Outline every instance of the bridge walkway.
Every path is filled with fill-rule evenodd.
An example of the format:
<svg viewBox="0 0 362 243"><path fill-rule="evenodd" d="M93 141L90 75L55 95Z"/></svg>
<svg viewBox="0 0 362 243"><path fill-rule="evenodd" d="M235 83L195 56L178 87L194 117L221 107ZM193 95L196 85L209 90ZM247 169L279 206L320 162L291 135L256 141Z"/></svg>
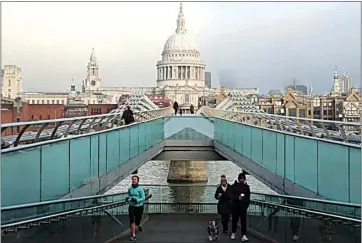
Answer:
<svg viewBox="0 0 362 243"><path fill-rule="evenodd" d="M204 243L208 241L207 234L207 223L211 220L219 220L219 215L198 215L190 214L192 215L184 214L177 215L163 214L153 214L149 216L149 220L145 223L143 232L137 232L137 242L157 243L158 242L188 243ZM230 239L230 233L224 234L220 233L218 242L236 242ZM257 238L249 234L248 237L250 242L260 243L263 242L273 242L261 238ZM129 235L125 235L116 242L129 242ZM241 241L240 232L240 227L237 236L237 241ZM231 222L229 228L231 230ZM221 224L220 229L221 231Z"/></svg>

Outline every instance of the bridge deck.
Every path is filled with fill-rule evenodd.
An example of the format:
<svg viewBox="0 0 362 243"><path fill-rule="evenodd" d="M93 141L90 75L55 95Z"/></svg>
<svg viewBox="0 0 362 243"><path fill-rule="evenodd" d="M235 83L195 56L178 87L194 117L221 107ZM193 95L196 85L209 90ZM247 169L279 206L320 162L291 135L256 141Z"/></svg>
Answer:
<svg viewBox="0 0 362 243"><path fill-rule="evenodd" d="M203 243L208 242L206 229L208 221L213 220L218 220L220 216L202 215L169 215L165 214L161 215L151 214L148 221L144 226L144 232L137 232L137 242L144 242L151 243L163 242L186 243ZM215 242L236 242L230 239L230 233L224 235L221 231L219 240ZM249 233L248 235L249 241L254 243L269 242L253 237ZM129 242L129 235L128 235L121 238L118 242ZM239 227L237 234L237 241L241 242L240 231ZM229 231L231 230L231 222L230 224Z"/></svg>

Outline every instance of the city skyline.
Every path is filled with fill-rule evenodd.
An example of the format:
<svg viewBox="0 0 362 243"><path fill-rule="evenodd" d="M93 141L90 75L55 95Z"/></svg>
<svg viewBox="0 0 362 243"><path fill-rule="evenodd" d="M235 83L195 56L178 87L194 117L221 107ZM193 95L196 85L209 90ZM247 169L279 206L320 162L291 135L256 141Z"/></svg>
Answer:
<svg viewBox="0 0 362 243"><path fill-rule="evenodd" d="M263 94L270 89L280 88L292 83L294 78L308 86L312 84L315 91L319 93L329 92L333 82L333 73L336 63L339 68L339 73L348 72L359 84L360 70L360 8L354 3L185 3L186 30L197 39L202 58L205 62L207 71L212 73L212 85L217 88L220 84L219 75L223 70L232 70L240 79L236 86L243 88L259 87ZM100 75L105 86L156 86L156 74L155 63L160 58L165 40L174 33L179 3L117 3L3 3L3 64L15 64L22 68L24 91L68 91L73 77L78 90L86 74L85 68L91 49L95 48L100 66Z"/></svg>

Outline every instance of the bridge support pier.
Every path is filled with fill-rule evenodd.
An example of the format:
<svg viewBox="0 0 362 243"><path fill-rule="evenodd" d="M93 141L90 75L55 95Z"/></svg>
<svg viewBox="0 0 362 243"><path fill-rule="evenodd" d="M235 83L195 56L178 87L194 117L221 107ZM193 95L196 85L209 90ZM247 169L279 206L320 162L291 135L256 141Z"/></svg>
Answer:
<svg viewBox="0 0 362 243"><path fill-rule="evenodd" d="M171 161L168 175L167 182L175 183L192 182L207 182L208 180L206 169L205 161L184 161L180 160L182 161Z"/></svg>

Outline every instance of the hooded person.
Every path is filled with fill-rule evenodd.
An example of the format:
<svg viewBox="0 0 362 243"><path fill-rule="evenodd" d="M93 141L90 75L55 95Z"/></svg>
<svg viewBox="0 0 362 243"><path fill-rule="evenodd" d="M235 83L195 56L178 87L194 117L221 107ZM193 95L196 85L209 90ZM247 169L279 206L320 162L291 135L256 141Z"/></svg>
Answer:
<svg viewBox="0 0 362 243"><path fill-rule="evenodd" d="M250 188L246 181L246 176L244 172L239 174L238 179L231 187L231 189L229 192L229 196L231 200L232 204L232 230L231 239L235 239L236 235L237 227L239 218L241 222L241 230L242 242L249 241L246 235L247 231L246 219L247 217L247 212L250 202Z"/></svg>
<svg viewBox="0 0 362 243"><path fill-rule="evenodd" d="M214 196L216 200L218 200L217 208L218 214L222 215L221 216L221 220L223 229L223 233L227 233L231 210L231 205L229 195L229 191L231 190L231 186L228 183L225 177L221 177L221 182L219 186L217 188Z"/></svg>

